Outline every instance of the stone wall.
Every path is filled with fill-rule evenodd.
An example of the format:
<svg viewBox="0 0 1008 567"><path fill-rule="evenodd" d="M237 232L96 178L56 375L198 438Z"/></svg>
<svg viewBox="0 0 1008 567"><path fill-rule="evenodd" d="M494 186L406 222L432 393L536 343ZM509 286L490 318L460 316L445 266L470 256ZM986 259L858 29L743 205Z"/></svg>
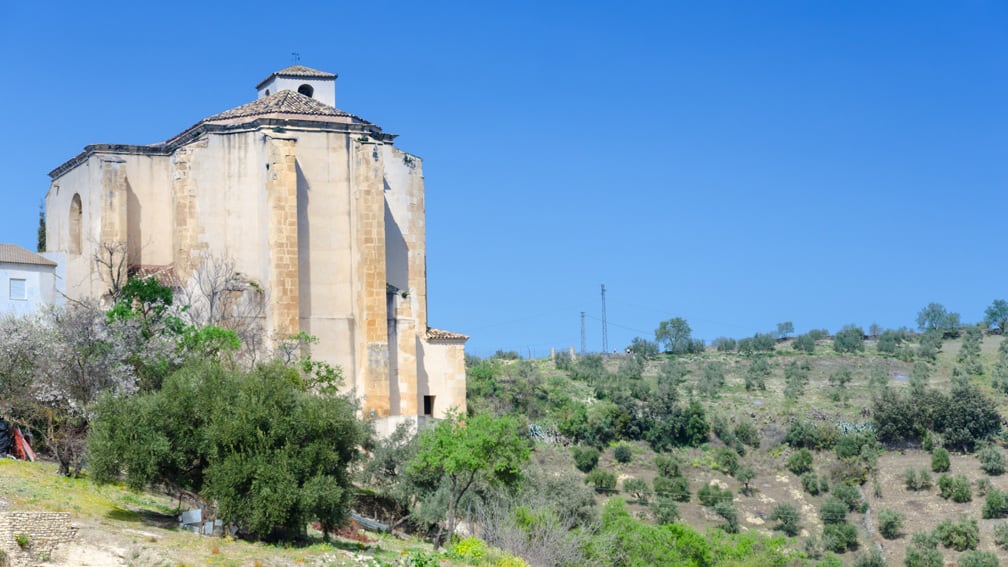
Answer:
<svg viewBox="0 0 1008 567"><path fill-rule="evenodd" d="M77 535L77 528L71 524L69 513L51 512L0 512L0 558L5 552L7 564L4 566L3 559L0 559L0 566L11 567L26 567L47 561L58 545L70 542ZM18 542L18 538L22 534L26 540L24 549Z"/></svg>

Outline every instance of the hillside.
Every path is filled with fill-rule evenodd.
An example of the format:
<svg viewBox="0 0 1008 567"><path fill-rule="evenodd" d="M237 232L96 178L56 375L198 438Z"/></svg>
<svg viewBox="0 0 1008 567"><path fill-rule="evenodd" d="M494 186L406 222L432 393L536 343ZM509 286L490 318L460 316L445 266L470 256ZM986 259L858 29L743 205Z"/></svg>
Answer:
<svg viewBox="0 0 1008 567"><path fill-rule="evenodd" d="M698 491L712 484L731 491L739 531L781 536L772 512L780 504L791 504L798 513L799 530L788 546L809 556L810 563L867 565L874 550L887 565L903 565L915 534L934 531L943 521L977 520L976 550L994 554L1001 563L1008 564L1008 551L995 541L1008 542L1008 512L985 512L1008 488L1008 477L992 466L986 473L978 456L985 445L1003 460L1005 438L998 434L986 441L978 439L976 452L963 452L951 446L948 473L933 472L927 446L942 444L943 435L931 432L923 439L878 443L875 429L883 391L914 403L911 391L926 366L927 374L922 397L947 395L964 382L1006 416L1008 397L991 383L1003 337L991 335L981 338L979 373L965 376L962 356L963 337L942 341L934 360L923 362L916 354L918 338L907 341L901 354L879 352L876 341L866 340L863 352L836 353L829 337L818 340L813 353L797 352L792 340L778 341L771 352L743 354L713 350L679 356L657 355L640 364L632 355L614 355L602 361L533 361L489 359L471 362L470 411L518 412L528 416L534 432L544 432L536 457L591 484L597 479L576 470L572 454L591 444L601 449L596 470L615 475L615 491L596 490L599 505L616 497L628 500L630 513L649 522L660 522L663 483L656 458L673 457L688 487L688 495L674 503L678 521L699 529L727 529L726 516L698 501ZM650 412L670 376L679 377L676 402L681 408L694 403L701 407L712 429L701 443L659 447L660 436L648 436ZM850 499L842 485L853 486L853 502L844 519L857 536L841 553L831 553L824 537L823 507L834 494ZM811 469L828 492L813 494L803 486L803 477L788 470L789 459L799 451L799 444L785 442L798 423L828 440L812 450ZM920 565L971 565L978 556L939 544ZM970 499L964 503L940 496L941 475L966 478ZM806 366L806 383L800 396L787 397L788 368ZM929 475L930 485L918 491L907 488L907 469ZM880 534L880 512L890 528L894 514L902 521L895 537ZM745 382L754 380L751 367L764 364L765 389ZM623 433L600 438L596 422L612 424ZM739 442L739 428L758 432L758 443ZM619 463L615 453L620 446L630 447L630 461ZM744 483L737 471L748 466L752 471L748 494ZM853 443L853 451L843 448L846 439Z"/></svg>

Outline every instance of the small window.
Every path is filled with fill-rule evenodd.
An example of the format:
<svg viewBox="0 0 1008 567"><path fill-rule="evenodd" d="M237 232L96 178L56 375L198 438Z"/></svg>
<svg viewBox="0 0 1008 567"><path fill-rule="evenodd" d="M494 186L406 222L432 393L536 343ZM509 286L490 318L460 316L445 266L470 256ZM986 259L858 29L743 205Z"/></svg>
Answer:
<svg viewBox="0 0 1008 567"><path fill-rule="evenodd" d="M267 96L271 95L270 94L270 90L268 89L266 89L265 94Z"/></svg>
<svg viewBox="0 0 1008 567"><path fill-rule="evenodd" d="M314 90L312 86L308 84L302 84L298 89L299 93L308 97L312 97Z"/></svg>
<svg viewBox="0 0 1008 567"><path fill-rule="evenodd" d="M9 298L12 300L27 300L27 294L26 279L10 279L9 294Z"/></svg>
<svg viewBox="0 0 1008 567"><path fill-rule="evenodd" d="M433 416L434 410L434 402L435 396L431 395L425 395L423 399L424 409L423 414L426 416Z"/></svg>

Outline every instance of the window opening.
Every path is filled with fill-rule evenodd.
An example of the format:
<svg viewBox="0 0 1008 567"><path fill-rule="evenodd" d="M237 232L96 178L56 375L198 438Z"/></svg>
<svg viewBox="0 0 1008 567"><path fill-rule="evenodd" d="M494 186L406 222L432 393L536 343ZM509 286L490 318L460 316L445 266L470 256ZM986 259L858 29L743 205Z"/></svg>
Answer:
<svg viewBox="0 0 1008 567"><path fill-rule="evenodd" d="M27 296L26 279L19 279L11 278L9 282L9 298L12 300L26 300Z"/></svg>
<svg viewBox="0 0 1008 567"><path fill-rule="evenodd" d="M299 93L312 98L314 90L312 86L308 84L303 84L297 88Z"/></svg>

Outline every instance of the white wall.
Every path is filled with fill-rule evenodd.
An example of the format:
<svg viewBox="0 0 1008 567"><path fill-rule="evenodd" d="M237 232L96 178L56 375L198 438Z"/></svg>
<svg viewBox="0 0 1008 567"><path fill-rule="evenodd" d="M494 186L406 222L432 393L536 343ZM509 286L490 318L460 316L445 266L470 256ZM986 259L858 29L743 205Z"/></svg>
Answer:
<svg viewBox="0 0 1008 567"><path fill-rule="evenodd" d="M0 314L26 315L36 311L53 301L55 296L55 286L54 267L28 264L22 264L0 263ZM26 299L11 299L10 294L11 279L25 279Z"/></svg>

